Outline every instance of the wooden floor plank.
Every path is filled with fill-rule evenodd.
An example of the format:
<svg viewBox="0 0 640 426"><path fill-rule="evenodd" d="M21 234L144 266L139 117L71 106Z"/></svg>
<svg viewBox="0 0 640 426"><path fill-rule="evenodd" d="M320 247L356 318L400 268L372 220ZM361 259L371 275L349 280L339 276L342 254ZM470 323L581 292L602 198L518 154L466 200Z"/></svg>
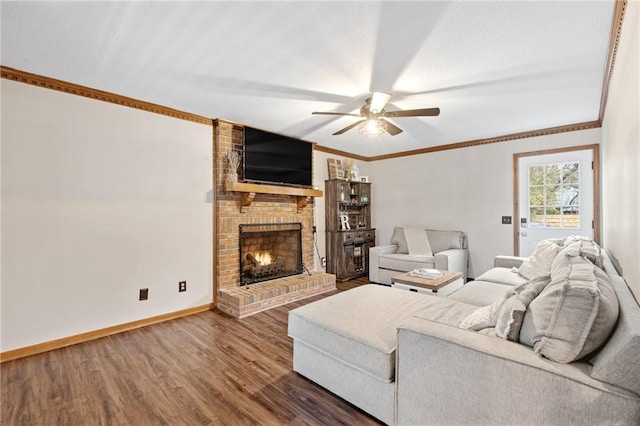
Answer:
<svg viewBox="0 0 640 426"><path fill-rule="evenodd" d="M229 425L341 425L377 425L378 421L300 375L292 371L292 341L287 335L288 310L368 282L362 278L338 284L338 291L302 300L242 319L235 319L217 310L205 312L1 364L1 402L0 425L187 425L196 424Z"/></svg>

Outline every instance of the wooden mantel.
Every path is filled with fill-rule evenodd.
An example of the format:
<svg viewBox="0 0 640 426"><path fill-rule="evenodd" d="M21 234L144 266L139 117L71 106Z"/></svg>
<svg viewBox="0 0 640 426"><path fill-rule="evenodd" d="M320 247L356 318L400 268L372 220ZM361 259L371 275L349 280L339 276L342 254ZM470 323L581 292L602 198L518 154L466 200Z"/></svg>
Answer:
<svg viewBox="0 0 640 426"><path fill-rule="evenodd" d="M256 193L295 196L297 199L297 211L299 214L313 197L323 197L323 191L312 189L273 185L258 184L234 182L225 182L225 191L241 192L241 202L240 211L245 212L246 208L251 205Z"/></svg>

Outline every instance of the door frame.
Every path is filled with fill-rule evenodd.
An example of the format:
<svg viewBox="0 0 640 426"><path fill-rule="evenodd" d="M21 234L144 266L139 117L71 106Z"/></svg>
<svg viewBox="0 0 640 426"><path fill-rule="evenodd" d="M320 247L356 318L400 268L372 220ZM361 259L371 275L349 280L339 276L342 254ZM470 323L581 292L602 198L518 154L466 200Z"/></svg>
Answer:
<svg viewBox="0 0 640 426"><path fill-rule="evenodd" d="M514 256L518 256L519 250L519 231L520 223L519 219L520 215L519 208L519 158L525 157L576 151L588 150L592 150L593 172L593 233L595 242L600 244L600 163L599 144L584 145L569 147L526 152L513 154L513 206L514 210L513 231L513 252Z"/></svg>

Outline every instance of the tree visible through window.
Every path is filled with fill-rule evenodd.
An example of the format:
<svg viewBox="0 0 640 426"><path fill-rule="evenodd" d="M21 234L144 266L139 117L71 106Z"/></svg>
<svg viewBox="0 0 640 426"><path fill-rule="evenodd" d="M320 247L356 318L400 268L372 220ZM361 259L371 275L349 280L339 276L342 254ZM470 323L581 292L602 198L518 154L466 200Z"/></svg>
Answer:
<svg viewBox="0 0 640 426"><path fill-rule="evenodd" d="M579 171L579 162L568 162L529 166L528 174L529 190L529 227L569 228L580 228L580 213L579 196L580 192Z"/></svg>

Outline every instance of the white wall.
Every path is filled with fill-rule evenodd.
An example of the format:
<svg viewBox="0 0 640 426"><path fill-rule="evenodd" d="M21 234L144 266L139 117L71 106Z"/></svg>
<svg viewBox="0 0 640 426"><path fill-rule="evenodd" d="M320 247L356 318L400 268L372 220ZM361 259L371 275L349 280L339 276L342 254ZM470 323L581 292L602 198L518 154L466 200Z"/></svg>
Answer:
<svg viewBox="0 0 640 426"><path fill-rule="evenodd" d="M630 1L627 5L613 76L610 87L603 125L603 238L604 244L619 262L624 276L638 300L640 300L640 213L640 128L640 89L639 85L640 39L640 1Z"/></svg>
<svg viewBox="0 0 640 426"><path fill-rule="evenodd" d="M501 216L513 216L513 154L552 148L600 143L600 129L587 130L451 150L373 162L369 165L372 184L373 225L378 229L378 244L388 244L394 226L416 226L435 229L464 231L467 236L470 256L469 277L475 277L492 267L494 256L501 254L513 254L513 226L501 224Z"/></svg>
<svg viewBox="0 0 640 426"><path fill-rule="evenodd" d="M206 304L212 302L212 206L210 198L212 170L211 127L2 79L0 83L2 94L1 128L2 169L2 214L1 331L0 352ZM149 301L138 301L139 288L149 288ZM187 280L188 292L177 293L179 280Z"/></svg>

